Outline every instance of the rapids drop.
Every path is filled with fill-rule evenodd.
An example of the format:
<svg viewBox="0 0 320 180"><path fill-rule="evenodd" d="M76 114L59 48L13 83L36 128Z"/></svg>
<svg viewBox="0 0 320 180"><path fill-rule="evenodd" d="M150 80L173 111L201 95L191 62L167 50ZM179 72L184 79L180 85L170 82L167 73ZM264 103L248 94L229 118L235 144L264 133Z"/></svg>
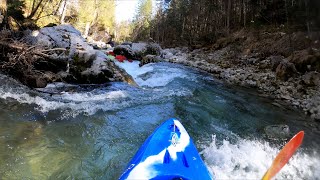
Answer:
<svg viewBox="0 0 320 180"><path fill-rule="evenodd" d="M149 64L139 68L138 62L131 63L119 63L135 80L140 87L133 87L124 83L113 83L102 85L89 85L83 86L58 83L48 85L45 89L31 90L8 77L0 75L0 179L117 179L140 146L152 131L160 124L167 119L175 117L181 121L201 152L204 160L211 171L215 173L217 179L260 179L285 141L270 141L265 138L263 128L269 125L282 124L288 124L292 134L304 129L306 133L304 143L297 153L289 163L278 175L276 179L319 179L320 165L319 150L320 138L320 129L319 124L304 116L302 112L272 105L270 100L260 97L253 90L226 85L210 77L210 75L181 66L167 63Z"/></svg>

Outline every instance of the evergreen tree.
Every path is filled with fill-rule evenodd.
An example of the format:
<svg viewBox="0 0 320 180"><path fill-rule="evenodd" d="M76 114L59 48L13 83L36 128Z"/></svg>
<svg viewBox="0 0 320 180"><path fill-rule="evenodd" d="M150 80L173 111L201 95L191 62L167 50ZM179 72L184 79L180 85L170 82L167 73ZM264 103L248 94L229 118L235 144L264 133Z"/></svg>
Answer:
<svg viewBox="0 0 320 180"><path fill-rule="evenodd" d="M194 45L200 43L211 43L221 36L227 36L232 32L244 28L252 28L259 29L263 26L269 26L278 28L284 25L287 30L289 25L293 31L300 30L319 30L320 22L320 0L164 0L164 9L161 13L156 15L157 19L152 21L152 26L150 30L151 34L155 39L159 39L161 43L174 45L178 42L187 45ZM135 37L140 37L139 34Z"/></svg>
<svg viewBox="0 0 320 180"><path fill-rule="evenodd" d="M150 35L150 25L152 17L152 0L140 0L139 3L136 16L134 21L134 25L132 36L134 37L131 37L135 40L139 39L140 40L145 40L149 39Z"/></svg>

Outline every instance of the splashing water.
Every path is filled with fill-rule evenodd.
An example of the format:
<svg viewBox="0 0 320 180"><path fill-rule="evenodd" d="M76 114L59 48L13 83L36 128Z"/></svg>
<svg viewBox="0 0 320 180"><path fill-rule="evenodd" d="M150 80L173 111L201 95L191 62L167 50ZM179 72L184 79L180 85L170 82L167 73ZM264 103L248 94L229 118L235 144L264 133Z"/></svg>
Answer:
<svg viewBox="0 0 320 180"><path fill-rule="evenodd" d="M204 159L208 166L215 174L217 179L261 179L270 166L275 157L279 152L279 147L271 147L269 143L256 140L247 140L241 139L235 144L230 143L228 140L223 140L221 145L217 140L215 136L213 136L211 144L202 151ZM317 153L310 155L304 153L299 150L292 158L286 166L276 175L276 179L318 179L315 177L320 177L320 159Z"/></svg>
<svg viewBox="0 0 320 180"><path fill-rule="evenodd" d="M132 106L140 105L144 103L148 103L151 101L156 101L169 98L176 96L185 96L191 94L189 90L184 88L179 89L163 88L166 90L152 89L152 90L130 87L128 85L121 83L114 83L111 87L107 87L91 91L92 92L61 92L61 94L50 96L52 97L44 97L38 94L32 96L28 94L28 90L25 86L22 92L7 87L0 87L0 99L14 99L20 103L37 105L36 109L44 113L58 109L68 109L72 111L71 115L74 117L81 113L85 113L89 115L93 115L99 110L107 111L114 110L118 110ZM165 86L179 76L184 76L182 71L176 72L180 69L174 68L169 71L171 72L175 72L165 78L158 77L159 72L152 75L153 77L144 80L140 78L143 75L153 71L153 67L147 66L140 69L136 60L132 64L124 63L119 64L128 69L128 70L140 86L152 88ZM68 87L71 85L58 83L59 84L50 84L43 90L55 88L61 88L62 85ZM158 93L155 96L154 93Z"/></svg>

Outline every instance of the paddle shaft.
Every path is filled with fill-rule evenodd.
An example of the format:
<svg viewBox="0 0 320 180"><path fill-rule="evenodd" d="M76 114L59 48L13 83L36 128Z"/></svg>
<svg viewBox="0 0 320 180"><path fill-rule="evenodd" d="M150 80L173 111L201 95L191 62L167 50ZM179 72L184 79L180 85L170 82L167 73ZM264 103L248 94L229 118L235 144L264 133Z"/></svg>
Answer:
<svg viewBox="0 0 320 180"><path fill-rule="evenodd" d="M268 180L270 179L278 173L286 163L287 163L294 153L300 146L303 140L304 135L304 131L300 131L286 144L276 157L273 162L271 166L268 170L264 175L262 179L263 180Z"/></svg>

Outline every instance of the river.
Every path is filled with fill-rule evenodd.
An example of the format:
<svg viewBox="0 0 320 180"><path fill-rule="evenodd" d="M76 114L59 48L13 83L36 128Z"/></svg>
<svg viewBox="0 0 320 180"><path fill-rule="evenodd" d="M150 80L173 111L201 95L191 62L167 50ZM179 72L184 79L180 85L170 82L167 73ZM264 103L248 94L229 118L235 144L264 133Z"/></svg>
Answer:
<svg viewBox="0 0 320 180"><path fill-rule="evenodd" d="M129 161L144 141L158 125L170 118L174 117L180 120L193 139L210 171L215 173L217 179L257 179L261 178L285 141L271 141L266 138L264 128L269 125L288 124L292 135L301 130L306 131L304 143L297 153L277 176L277 179L320 179L320 132L319 124L311 120L300 111L273 105L271 100L261 97L253 90L227 85L214 79L210 75L179 65L166 63L148 64L139 69L138 62L118 64L133 76L139 87L135 87L122 83L112 83L94 86L90 85L84 86L71 85L60 83L52 84L38 91L32 90L3 75L0 76L0 179L117 179L121 174Z"/></svg>

